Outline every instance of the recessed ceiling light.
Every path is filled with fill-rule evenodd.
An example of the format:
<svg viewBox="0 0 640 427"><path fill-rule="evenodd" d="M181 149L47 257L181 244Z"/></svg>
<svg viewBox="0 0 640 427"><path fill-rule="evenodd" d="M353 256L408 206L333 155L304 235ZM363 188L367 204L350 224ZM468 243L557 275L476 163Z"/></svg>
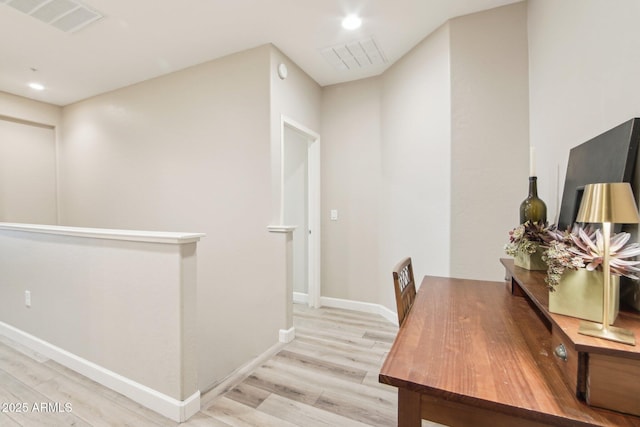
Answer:
<svg viewBox="0 0 640 427"><path fill-rule="evenodd" d="M30 88L36 90L41 91L45 89L44 85L41 84L36 82L32 82L27 85L30 87Z"/></svg>
<svg viewBox="0 0 640 427"><path fill-rule="evenodd" d="M362 22L361 18L354 14L350 14L343 19L342 24L343 28L347 29L348 30L353 30L358 28L361 26Z"/></svg>

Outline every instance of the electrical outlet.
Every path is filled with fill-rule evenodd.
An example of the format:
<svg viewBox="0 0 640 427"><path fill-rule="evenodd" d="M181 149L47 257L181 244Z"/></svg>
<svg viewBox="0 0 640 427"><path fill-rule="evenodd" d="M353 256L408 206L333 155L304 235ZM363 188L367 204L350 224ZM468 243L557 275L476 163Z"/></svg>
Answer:
<svg viewBox="0 0 640 427"><path fill-rule="evenodd" d="M28 290L26 290L25 293L25 303L26 307L31 307L31 292Z"/></svg>

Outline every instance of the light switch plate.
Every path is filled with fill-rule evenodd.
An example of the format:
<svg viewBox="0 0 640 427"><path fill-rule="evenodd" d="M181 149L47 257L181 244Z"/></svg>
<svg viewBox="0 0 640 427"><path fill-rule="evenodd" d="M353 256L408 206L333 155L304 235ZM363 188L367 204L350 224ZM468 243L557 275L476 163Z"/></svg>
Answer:
<svg viewBox="0 0 640 427"><path fill-rule="evenodd" d="M330 218L332 221L336 221L338 218L338 211L336 209L332 209L330 212Z"/></svg>

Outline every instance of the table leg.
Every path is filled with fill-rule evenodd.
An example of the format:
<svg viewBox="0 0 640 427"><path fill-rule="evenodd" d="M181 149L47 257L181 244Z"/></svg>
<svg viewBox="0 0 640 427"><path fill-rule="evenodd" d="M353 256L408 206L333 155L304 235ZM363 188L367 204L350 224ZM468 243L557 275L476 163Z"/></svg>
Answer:
<svg viewBox="0 0 640 427"><path fill-rule="evenodd" d="M398 390L398 427L421 427L420 394L412 391L400 388Z"/></svg>

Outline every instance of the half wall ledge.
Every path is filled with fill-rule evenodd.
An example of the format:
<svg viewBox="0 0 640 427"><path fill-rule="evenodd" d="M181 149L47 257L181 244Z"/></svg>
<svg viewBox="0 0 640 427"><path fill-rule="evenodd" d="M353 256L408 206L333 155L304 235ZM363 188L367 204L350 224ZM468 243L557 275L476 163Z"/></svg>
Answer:
<svg viewBox="0 0 640 427"><path fill-rule="evenodd" d="M197 244L204 233L188 233L87 228L32 224L0 223L0 333L177 422L185 421L200 410L200 393L198 389L197 320Z"/></svg>
<svg viewBox="0 0 640 427"><path fill-rule="evenodd" d="M292 225L270 225L268 226L267 227L268 231L274 233L289 233L294 231L297 227L298 226Z"/></svg>
<svg viewBox="0 0 640 427"><path fill-rule="evenodd" d="M285 310L284 327L279 330L279 341L282 343L290 343L295 337L295 329L293 326L293 249L292 245L293 231L298 227L294 225L268 225L267 230L271 233L277 233L285 237L284 254L284 263L282 272L285 284L285 298L284 302L285 306Z"/></svg>
<svg viewBox="0 0 640 427"><path fill-rule="evenodd" d="M24 231L34 233L39 233L91 238L146 242L156 243L181 244L196 242L206 235L203 233L197 233L154 231L127 230L119 229L88 228L65 226L34 224L12 223L0 223L0 230Z"/></svg>

